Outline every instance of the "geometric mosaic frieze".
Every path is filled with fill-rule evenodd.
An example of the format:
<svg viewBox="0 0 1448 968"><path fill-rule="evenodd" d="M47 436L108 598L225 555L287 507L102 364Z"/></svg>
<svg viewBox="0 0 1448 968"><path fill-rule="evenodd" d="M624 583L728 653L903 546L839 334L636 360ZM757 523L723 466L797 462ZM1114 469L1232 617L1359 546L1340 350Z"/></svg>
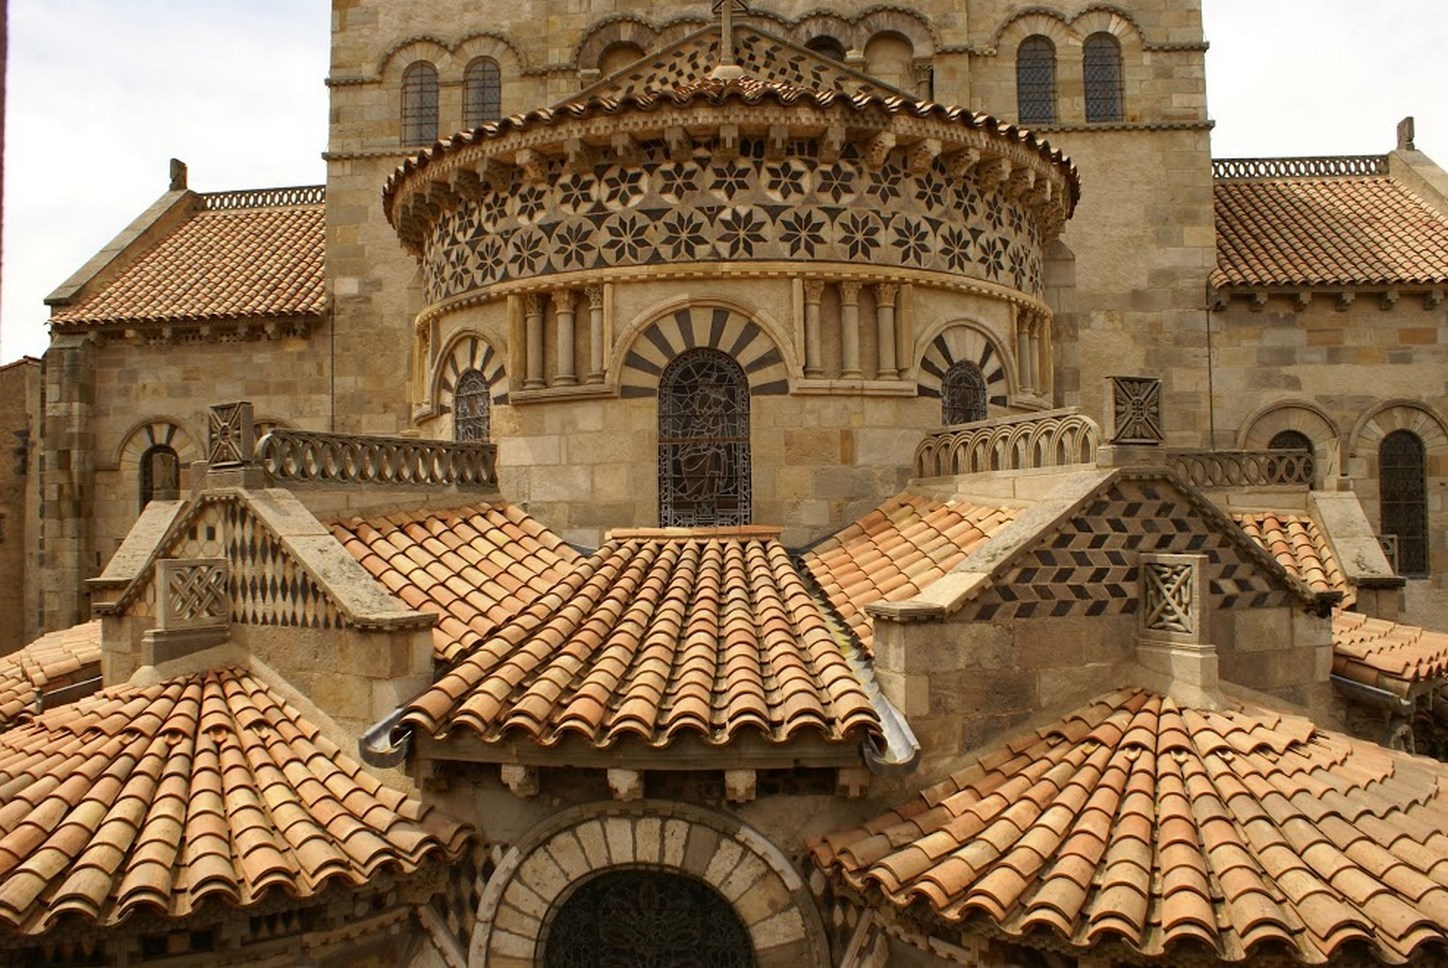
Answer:
<svg viewBox="0 0 1448 968"><path fill-rule="evenodd" d="M1042 255L1038 219L1022 201L1002 192L984 193L972 178L949 177L941 159L915 173L895 161L872 166L851 143L830 163L813 156L809 143L782 158L766 158L764 139L741 138L733 161L715 157L705 145L684 158L672 158L664 142L644 143L637 164L607 163L575 172L561 158L544 163L541 177L528 179L516 169L506 184L492 185L475 197L462 197L438 217L425 241L423 264L426 297L431 303L498 283L570 271L700 261L827 261L933 270L1002 284L1032 296L1041 295Z"/></svg>
<svg viewBox="0 0 1448 968"><path fill-rule="evenodd" d="M1138 612L1141 633L1149 638L1183 642L1201 643L1206 641L1205 628L1208 612L1204 607L1204 570L1208 563L1207 556L1147 553L1140 556L1140 607Z"/></svg>
<svg viewBox="0 0 1448 968"><path fill-rule="evenodd" d="M162 559L157 562L156 578L160 595L158 625L163 629L201 628L227 624L230 610L227 563L224 558L201 558L197 559Z"/></svg>
<svg viewBox="0 0 1448 968"><path fill-rule="evenodd" d="M1161 402L1161 383L1160 378L1113 376L1108 378L1111 396L1110 421L1107 438L1114 444L1155 445L1164 439Z"/></svg>
<svg viewBox="0 0 1448 968"><path fill-rule="evenodd" d="M253 408L251 402L238 402L228 404L214 405L209 409L208 426L208 463L214 467L232 466L250 463L254 457L255 441L255 424L253 418Z"/></svg>

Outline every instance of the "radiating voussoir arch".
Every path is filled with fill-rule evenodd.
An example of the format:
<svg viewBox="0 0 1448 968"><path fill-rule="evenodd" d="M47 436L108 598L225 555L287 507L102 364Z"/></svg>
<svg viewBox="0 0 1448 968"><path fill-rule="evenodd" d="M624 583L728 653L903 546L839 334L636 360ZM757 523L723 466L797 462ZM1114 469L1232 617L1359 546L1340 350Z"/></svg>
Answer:
<svg viewBox="0 0 1448 968"><path fill-rule="evenodd" d="M738 363L748 378L750 396L787 394L789 390L789 368L780 347L761 325L736 308L714 304L691 304L658 315L637 330L619 359L618 383L622 397L657 397L660 378L670 362L689 349L708 348L725 353Z"/></svg>
<svg viewBox="0 0 1448 968"><path fill-rule="evenodd" d="M917 373L917 387L920 396L940 400L945 376L957 363L970 363L975 365L985 380L988 406L1003 407L1007 405L1010 388L1009 373L1011 362L993 338L975 326L957 323L946 327L930 341L922 355Z"/></svg>
<svg viewBox="0 0 1448 968"><path fill-rule="evenodd" d="M445 347L434 369L432 384L432 405L440 412L451 412L459 379L468 371L477 371L487 382L491 403L498 405L507 405L509 390L504 358L483 336L472 332L464 332L453 337Z"/></svg>

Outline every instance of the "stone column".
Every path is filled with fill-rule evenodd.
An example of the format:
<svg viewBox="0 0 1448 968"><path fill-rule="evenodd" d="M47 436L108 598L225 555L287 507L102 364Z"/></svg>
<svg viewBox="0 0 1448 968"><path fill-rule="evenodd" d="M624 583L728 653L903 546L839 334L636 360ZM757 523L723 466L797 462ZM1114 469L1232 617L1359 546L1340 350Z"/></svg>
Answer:
<svg viewBox="0 0 1448 968"><path fill-rule="evenodd" d="M1018 378L1021 392L1030 392L1035 386L1032 378L1031 351L1030 339L1028 331L1029 323L1027 318L1022 314L1018 315L1016 327Z"/></svg>
<svg viewBox="0 0 1448 968"><path fill-rule="evenodd" d="M879 379L897 379L899 374L896 357L896 338L895 303L898 285L894 283L878 283L875 287L877 314L878 375Z"/></svg>
<svg viewBox="0 0 1448 968"><path fill-rule="evenodd" d="M585 287L585 294L588 300L590 316L590 370L585 381L592 384L604 383L604 334L603 330L604 310L604 287L599 285Z"/></svg>
<svg viewBox="0 0 1448 968"><path fill-rule="evenodd" d="M804 303L804 334L805 352L804 373L806 377L816 378L823 375L820 324L820 306L824 285L821 280L807 279L803 281Z"/></svg>
<svg viewBox="0 0 1448 968"><path fill-rule="evenodd" d="M1033 317L1030 322L1028 339L1030 384L1038 393L1042 390L1040 365L1040 334L1041 322L1039 318Z"/></svg>
<svg viewBox="0 0 1448 968"><path fill-rule="evenodd" d="M560 289L552 293L556 316L557 361L554 385L563 386L572 386L577 384L575 356L575 319L574 315L575 293L570 289Z"/></svg>
<svg viewBox="0 0 1448 968"><path fill-rule="evenodd" d="M858 298L861 284L856 282L844 282L840 284L841 314L842 374L844 378L858 378L862 376L860 365L860 332Z"/></svg>
<svg viewBox="0 0 1448 968"><path fill-rule="evenodd" d="M524 389L540 389L546 386L544 375L544 352L543 307L542 297L537 293L524 296L525 308L525 354L526 376L524 382Z"/></svg>

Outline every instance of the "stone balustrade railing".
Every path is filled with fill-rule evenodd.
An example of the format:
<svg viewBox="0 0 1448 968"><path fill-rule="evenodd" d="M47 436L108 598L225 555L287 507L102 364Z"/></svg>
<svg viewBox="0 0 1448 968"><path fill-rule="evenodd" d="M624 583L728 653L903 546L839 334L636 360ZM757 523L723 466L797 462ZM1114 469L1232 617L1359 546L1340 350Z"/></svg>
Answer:
<svg viewBox="0 0 1448 968"><path fill-rule="evenodd" d="M1198 487L1258 486L1279 485L1312 486L1316 469L1314 455L1306 451L1265 450L1261 451L1237 450L1194 451L1166 451L1162 455L1168 467Z"/></svg>
<svg viewBox="0 0 1448 968"><path fill-rule="evenodd" d="M914 476L921 478L952 476L993 471L1036 469L1094 462L1100 433L1099 424L1074 409L1061 409L943 428L929 435L917 446L914 458Z"/></svg>
<svg viewBox="0 0 1448 968"><path fill-rule="evenodd" d="M1214 180L1319 177L1339 177L1388 174L1388 158L1383 155L1356 155L1352 156L1325 156L1303 157L1213 159L1212 166Z"/></svg>
<svg viewBox="0 0 1448 968"><path fill-rule="evenodd" d="M280 481L411 486L450 486L491 489L496 487L496 447L489 443L440 441L398 437L350 435L278 429L268 433L256 443L255 460L271 478Z"/></svg>

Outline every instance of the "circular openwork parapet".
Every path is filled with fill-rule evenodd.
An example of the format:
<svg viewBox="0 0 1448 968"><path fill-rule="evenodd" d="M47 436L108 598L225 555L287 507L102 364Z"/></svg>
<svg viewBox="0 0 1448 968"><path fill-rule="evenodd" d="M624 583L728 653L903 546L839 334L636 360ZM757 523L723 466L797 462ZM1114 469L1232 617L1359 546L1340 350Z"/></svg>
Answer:
<svg viewBox="0 0 1448 968"><path fill-rule="evenodd" d="M779 850L755 830L727 816L672 802L643 801L625 806L615 802L581 806L547 820L510 851L489 882L478 911L478 927L472 941L469 963L504 968L567 963L566 953L599 927L591 921L605 911L596 903L600 885L627 888L605 912L614 919L602 936L626 945L629 934L658 933L658 927L646 930L645 922L688 911L720 926L711 943L740 963L764 967L828 966L828 945L819 913L800 875ZM681 935L657 938L658 945L677 944L689 933L680 925ZM677 889L677 897L665 897L654 887Z"/></svg>

